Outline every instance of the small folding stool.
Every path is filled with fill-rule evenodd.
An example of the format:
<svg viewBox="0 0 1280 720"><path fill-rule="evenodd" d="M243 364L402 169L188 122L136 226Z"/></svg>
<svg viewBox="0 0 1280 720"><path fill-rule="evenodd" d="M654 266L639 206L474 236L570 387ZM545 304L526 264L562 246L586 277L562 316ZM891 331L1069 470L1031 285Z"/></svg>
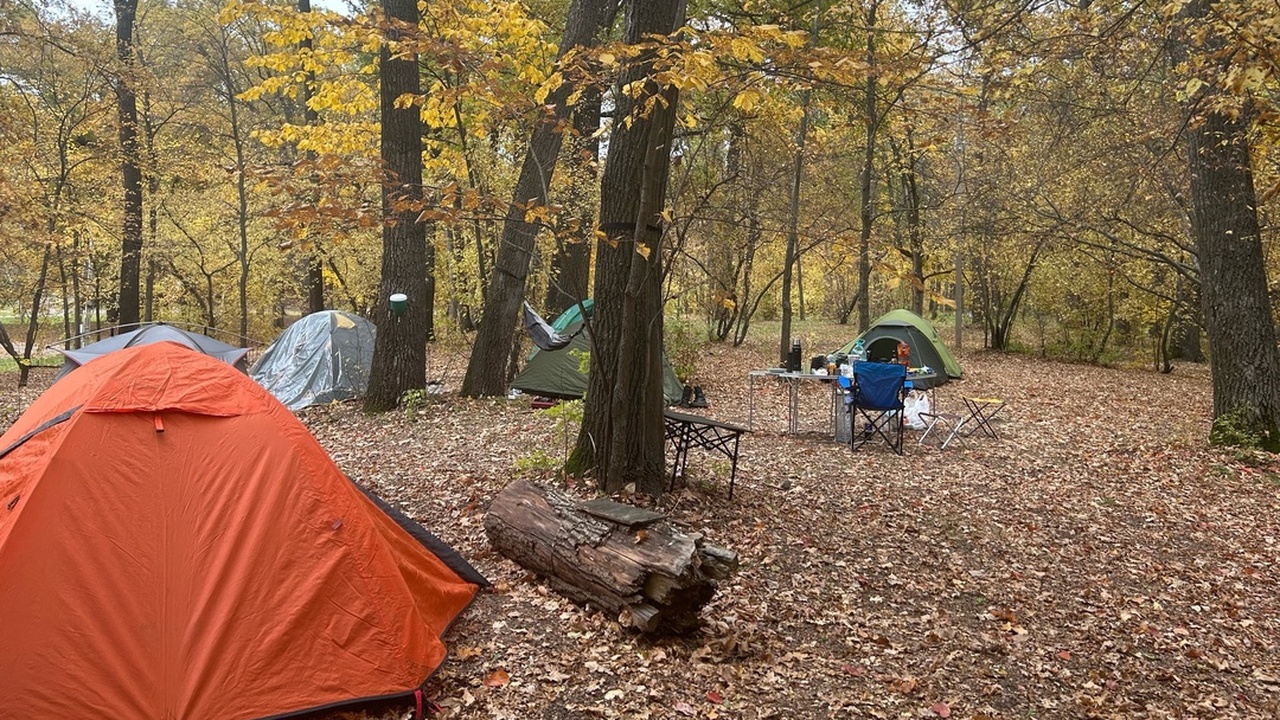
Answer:
<svg viewBox="0 0 1280 720"><path fill-rule="evenodd" d="M994 439L998 439L998 435L989 422L1007 405L1001 398L977 398L961 397L968 413L967 417L959 423L961 427L975 425L969 429L968 434L972 434L979 431Z"/></svg>
<svg viewBox="0 0 1280 720"><path fill-rule="evenodd" d="M922 412L918 416L928 425L918 441L918 445L924 445L927 437L936 430L939 436L945 432L946 436L939 448L944 450L952 441L958 439L967 449L967 443L963 434L959 432L964 423L964 419L959 413L943 412L930 413Z"/></svg>

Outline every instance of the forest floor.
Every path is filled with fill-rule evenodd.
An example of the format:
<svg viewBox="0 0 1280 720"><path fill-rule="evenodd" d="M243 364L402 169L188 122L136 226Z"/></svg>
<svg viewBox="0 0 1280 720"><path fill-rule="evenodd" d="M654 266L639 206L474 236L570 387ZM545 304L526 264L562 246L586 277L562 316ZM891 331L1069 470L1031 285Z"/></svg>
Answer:
<svg viewBox="0 0 1280 720"><path fill-rule="evenodd" d="M815 382L802 396L801 436L786 435L786 388L773 380L755 384L755 431L743 437L735 496L728 500L728 462L693 450L687 486L656 501L673 521L741 554L741 566L704 610L704 628L688 637L651 639L619 626L614 619L563 600L541 581L489 549L481 524L488 504L537 450L558 457L564 442L553 418L528 410L528 399L467 401L448 391L413 412L367 417L355 403L308 409L301 416L345 472L400 506L457 549L493 582L445 636L450 658L428 685L449 718L1280 718L1280 458L1206 448L1212 396L1207 367L1182 364L1169 376L1144 368L1102 368L977 351L958 353L966 377L934 391L940 409L959 410L962 396L1002 397L1008 404L996 424L1000 438L972 437L966 447L919 446L910 430L904 457L874 444L854 454L825 435L830 392ZM744 425L748 416L747 370L775 365L776 338L706 349L698 372L711 406L701 414ZM7 425L45 384L15 392L13 374L0 378L0 419ZM433 350L432 375L456 390L466 357ZM838 347L848 330L834 327L810 332L805 350ZM565 484L544 470L526 472L558 486ZM590 495L580 482L570 492Z"/></svg>

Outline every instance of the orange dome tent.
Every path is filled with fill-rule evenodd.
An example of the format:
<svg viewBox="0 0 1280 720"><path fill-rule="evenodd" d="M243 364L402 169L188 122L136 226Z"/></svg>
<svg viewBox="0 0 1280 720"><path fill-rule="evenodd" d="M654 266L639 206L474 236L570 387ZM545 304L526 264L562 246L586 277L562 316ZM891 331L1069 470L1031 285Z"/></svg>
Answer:
<svg viewBox="0 0 1280 720"><path fill-rule="evenodd" d="M227 364L168 342L115 351L69 375L43 393L0 440L0 718L92 717L221 720L269 717L415 693L446 656L440 636L486 581L448 547L347 479L303 425L265 390Z"/></svg>

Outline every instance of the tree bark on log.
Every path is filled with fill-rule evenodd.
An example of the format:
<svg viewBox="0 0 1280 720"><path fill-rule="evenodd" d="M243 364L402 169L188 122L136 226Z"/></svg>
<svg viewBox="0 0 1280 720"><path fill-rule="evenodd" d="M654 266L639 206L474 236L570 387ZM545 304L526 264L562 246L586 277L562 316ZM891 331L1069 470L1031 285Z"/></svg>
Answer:
<svg viewBox="0 0 1280 720"><path fill-rule="evenodd" d="M497 496L485 517L484 526L493 548L527 569L544 576L553 589L575 601L618 614L620 623L651 633L684 633L699 626L698 611L713 597L718 579L724 579L737 568L737 553L703 543L700 535L676 532L659 514L608 501L578 502L564 494L523 480L512 483Z"/></svg>

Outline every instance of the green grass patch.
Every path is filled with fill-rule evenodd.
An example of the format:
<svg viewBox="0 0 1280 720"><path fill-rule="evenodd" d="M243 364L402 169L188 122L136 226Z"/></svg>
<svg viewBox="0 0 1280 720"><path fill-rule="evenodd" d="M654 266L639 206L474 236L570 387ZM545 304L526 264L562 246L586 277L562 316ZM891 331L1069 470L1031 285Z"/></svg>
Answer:
<svg viewBox="0 0 1280 720"><path fill-rule="evenodd" d="M60 357L38 357L32 359L29 365L32 367L57 368L61 366L63 361ZM14 371L18 370L18 366L12 357L5 355L0 355L0 371Z"/></svg>

